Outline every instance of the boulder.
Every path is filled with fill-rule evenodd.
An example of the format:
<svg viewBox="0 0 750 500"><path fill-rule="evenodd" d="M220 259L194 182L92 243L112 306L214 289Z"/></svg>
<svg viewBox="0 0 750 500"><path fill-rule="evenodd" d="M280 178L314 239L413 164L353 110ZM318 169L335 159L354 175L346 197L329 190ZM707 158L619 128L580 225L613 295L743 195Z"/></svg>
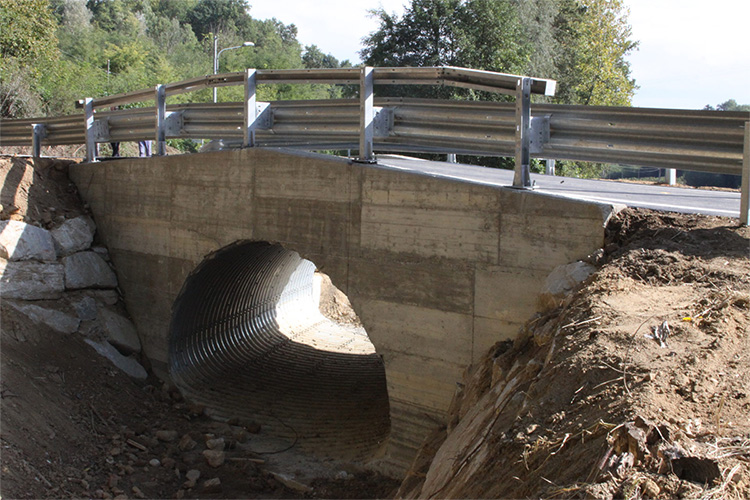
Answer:
<svg viewBox="0 0 750 500"><path fill-rule="evenodd" d="M37 300L60 298L65 289L64 272L63 264L55 263L47 263L31 261L16 262L0 259L0 297L8 299Z"/></svg>
<svg viewBox="0 0 750 500"><path fill-rule="evenodd" d="M62 259L65 269L65 285L67 289L102 288L115 288L117 285L117 279L115 274L104 259L95 252L87 251L80 252L67 256Z"/></svg>
<svg viewBox="0 0 750 500"><path fill-rule="evenodd" d="M0 257L12 261L35 260L48 262L55 261L57 257L53 240L49 231L20 221L10 220L0 221Z"/></svg>
<svg viewBox="0 0 750 500"><path fill-rule="evenodd" d="M82 298L78 301L73 304L75 310L78 317L82 320L87 321L96 319L98 314L98 309L96 301L93 297L87 296Z"/></svg>
<svg viewBox="0 0 750 500"><path fill-rule="evenodd" d="M80 216L75 218L66 220L62 225L57 228L50 231L58 255L65 256L88 249L92 244L95 231L95 225L92 219L87 216Z"/></svg>
<svg viewBox="0 0 750 500"><path fill-rule="evenodd" d="M94 348L97 353L111 361L115 366L132 378L141 381L147 380L148 375L144 367L136 360L130 357L123 356L116 348L107 342L99 342L89 339L85 339L85 342Z"/></svg>
<svg viewBox="0 0 750 500"><path fill-rule="evenodd" d="M580 261L556 267L547 277L541 291L539 299L540 305L544 310L554 309L560 305L561 300L579 284L585 280L596 271L596 267L590 264Z"/></svg>
<svg viewBox="0 0 750 500"><path fill-rule="evenodd" d="M60 311L46 308L32 304L22 303L15 303L9 301L8 304L28 317L36 324L44 324L61 333L73 333L77 331L80 324L80 320L73 316Z"/></svg>
<svg viewBox="0 0 750 500"><path fill-rule="evenodd" d="M105 332L108 342L118 349L122 353L126 355L141 352L141 345L136 328L130 320L118 314L103 308L99 313Z"/></svg>

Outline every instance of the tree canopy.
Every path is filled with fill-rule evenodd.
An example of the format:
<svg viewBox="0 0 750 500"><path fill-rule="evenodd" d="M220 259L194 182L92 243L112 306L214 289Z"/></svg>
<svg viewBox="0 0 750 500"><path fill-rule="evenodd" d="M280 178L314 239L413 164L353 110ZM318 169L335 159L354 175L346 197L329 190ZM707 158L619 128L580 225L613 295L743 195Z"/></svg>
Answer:
<svg viewBox="0 0 750 500"><path fill-rule="evenodd" d="M20 117L44 114L63 114L73 112L75 100L85 97L114 94L211 73L213 69L213 36L217 34L219 49L252 41L256 46L221 53L220 71L238 71L247 67L271 69L351 65L348 61L340 62L314 45L303 47L297 39L297 27L274 19L257 20L251 16L251 6L244 0L0 0L0 50L3 56L0 71L0 110L3 117ZM259 88L260 99L325 98L338 95L341 89L320 85L264 85ZM206 90L170 98L171 102L208 101L212 92ZM219 91L219 100L241 100L242 88L226 88Z"/></svg>
<svg viewBox="0 0 750 500"><path fill-rule="evenodd" d="M750 104L738 104L735 99L729 99L723 103L719 104L715 107L710 105L706 105L704 109L707 110L730 111L736 111L745 112L750 111Z"/></svg>
<svg viewBox="0 0 750 500"><path fill-rule="evenodd" d="M366 37L361 55L366 64L385 66L422 66L453 65L509 73L557 79L560 83L557 102L611 105L629 105L636 87L626 58L637 46L627 20L628 12L621 0L440 0L412 0L403 15L390 14L381 8L370 13L380 21L378 29ZM466 91L452 90L451 95L467 95Z"/></svg>

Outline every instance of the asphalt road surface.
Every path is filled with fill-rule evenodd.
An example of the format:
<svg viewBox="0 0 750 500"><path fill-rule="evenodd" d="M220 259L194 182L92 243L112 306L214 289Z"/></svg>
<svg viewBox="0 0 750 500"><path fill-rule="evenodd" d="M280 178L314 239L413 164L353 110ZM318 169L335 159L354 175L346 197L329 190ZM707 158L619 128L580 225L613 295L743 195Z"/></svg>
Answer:
<svg viewBox="0 0 750 500"><path fill-rule="evenodd" d="M531 174L531 178L537 192L597 202L668 211L733 217L738 218L740 207L740 191L721 191L641 184L613 181L606 181ZM513 178L513 171L434 161L429 161L393 155L377 155L378 166L416 172L438 177L454 179L470 182L500 186L511 186Z"/></svg>

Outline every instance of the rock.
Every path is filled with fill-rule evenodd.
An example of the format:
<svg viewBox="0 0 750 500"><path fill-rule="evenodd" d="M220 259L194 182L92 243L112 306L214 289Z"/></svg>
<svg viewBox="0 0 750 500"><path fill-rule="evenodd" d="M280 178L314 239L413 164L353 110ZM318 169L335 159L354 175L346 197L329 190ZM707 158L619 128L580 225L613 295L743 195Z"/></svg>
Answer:
<svg viewBox="0 0 750 500"><path fill-rule="evenodd" d="M116 474L110 473L107 480L107 487L110 489L116 488L118 485L120 480L120 476Z"/></svg>
<svg viewBox="0 0 750 500"><path fill-rule="evenodd" d="M178 448L182 451L188 451L192 450L196 447L197 443L195 440L193 440L189 434L183 435L178 444Z"/></svg>
<svg viewBox="0 0 750 500"><path fill-rule="evenodd" d="M119 293L115 290L89 290L86 292L97 300L107 305L115 305L119 300Z"/></svg>
<svg viewBox="0 0 750 500"><path fill-rule="evenodd" d="M34 300L55 299L60 298L65 289L63 266L57 263L43 263L30 261L26 262L12 262L0 258L0 297L8 299Z"/></svg>
<svg viewBox="0 0 750 500"><path fill-rule="evenodd" d="M240 443L246 443L249 439L249 434L244 428L240 427L232 427L232 435L235 440Z"/></svg>
<svg viewBox="0 0 750 500"><path fill-rule="evenodd" d="M155 433L157 440L164 442L172 442L176 440L179 435L177 431L171 430L160 430Z"/></svg>
<svg viewBox="0 0 750 500"><path fill-rule="evenodd" d="M640 483L642 494L643 492L644 497L648 498L657 499L661 491L660 487L656 482L649 478L645 478L641 484Z"/></svg>
<svg viewBox="0 0 750 500"><path fill-rule="evenodd" d="M105 247L99 246L95 246L97 247L92 247L91 250L95 252L101 256L106 260L109 260L109 252L107 248Z"/></svg>
<svg viewBox="0 0 750 500"><path fill-rule="evenodd" d="M222 451L225 449L225 440L222 438L217 438L213 439L210 439L206 441L206 447L211 450L215 450Z"/></svg>
<svg viewBox="0 0 750 500"><path fill-rule="evenodd" d="M86 296L77 302L73 304L77 315L80 319L85 321L94 320L97 318L97 305L96 300L92 297Z"/></svg>
<svg viewBox="0 0 750 500"><path fill-rule="evenodd" d="M85 339L85 342L90 345L101 355L108 359L118 368L132 378L142 381L146 380L148 376L147 372L139 362L132 358L124 356L113 346L107 342L97 342L90 339Z"/></svg>
<svg viewBox="0 0 750 500"><path fill-rule="evenodd" d="M62 225L57 228L50 231L54 243L54 247L60 256L65 256L88 249L93 241L95 230L95 225L92 219L87 216L80 216L75 218L66 220Z"/></svg>
<svg viewBox="0 0 750 500"><path fill-rule="evenodd" d="M312 488L298 481L291 477L284 474L273 472L269 472L276 480L284 485L284 486L302 493L307 493L313 490Z"/></svg>
<svg viewBox="0 0 750 500"><path fill-rule="evenodd" d="M209 450L203 450L203 455L207 461L208 465L214 468L220 467L224 463L225 459L225 452L220 450Z"/></svg>
<svg viewBox="0 0 750 500"><path fill-rule="evenodd" d="M171 469L175 467L176 462L173 458L167 457L165 457L161 462L162 466L167 469Z"/></svg>
<svg viewBox="0 0 750 500"><path fill-rule="evenodd" d="M96 253L88 251L73 254L63 258L62 261L65 268L65 285L67 289L102 288L115 288L117 285L117 279L115 274L106 262Z"/></svg>
<svg viewBox="0 0 750 500"><path fill-rule="evenodd" d="M584 262L579 261L573 263L556 267L547 277L541 291L539 301L542 308L548 310L559 306L561 299L574 288L596 271L596 267Z"/></svg>
<svg viewBox="0 0 750 500"><path fill-rule="evenodd" d="M133 486L132 489L133 494L137 497L135 498L143 499L147 497L145 495L139 487L135 486Z"/></svg>
<svg viewBox="0 0 750 500"><path fill-rule="evenodd" d="M68 334L76 332L80 324L80 320L77 318L57 310L49 309L32 304L21 304L8 301L7 304L27 316L30 320L36 324L44 324L56 331Z"/></svg>
<svg viewBox="0 0 750 500"><path fill-rule="evenodd" d="M260 424L257 423L253 421L244 426L248 433L253 434L257 434L260 432L261 428Z"/></svg>
<svg viewBox="0 0 750 500"><path fill-rule="evenodd" d="M118 314L103 308L100 313L101 322L106 335L107 341L118 349L122 353L126 355L141 352L141 344L135 327L130 320Z"/></svg>
<svg viewBox="0 0 750 500"><path fill-rule="evenodd" d="M57 256L52 237L49 231L20 221L10 220L0 221L0 257L12 261L34 260L51 262L56 260Z"/></svg>
<svg viewBox="0 0 750 500"><path fill-rule="evenodd" d="M182 487L187 489L194 488L201 474L199 470L195 469L192 469L186 472L186 480Z"/></svg>
<svg viewBox="0 0 750 500"><path fill-rule="evenodd" d="M221 482L219 478L213 478L205 481L202 486L203 493L218 493L222 491Z"/></svg>
<svg viewBox="0 0 750 500"><path fill-rule="evenodd" d="M153 467L158 467L161 465L161 461L158 459L154 458L149 461L149 465Z"/></svg>

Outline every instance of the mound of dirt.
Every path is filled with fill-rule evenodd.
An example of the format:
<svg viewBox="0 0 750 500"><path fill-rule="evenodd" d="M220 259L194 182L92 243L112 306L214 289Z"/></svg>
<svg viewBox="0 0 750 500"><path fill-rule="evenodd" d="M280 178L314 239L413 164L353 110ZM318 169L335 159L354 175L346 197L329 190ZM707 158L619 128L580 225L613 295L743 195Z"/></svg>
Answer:
<svg viewBox="0 0 750 500"><path fill-rule="evenodd" d="M533 318L516 341L495 345L480 363L467 369L463 386L455 395L448 427L434 434L425 444L397 495L405 497L454 498L750 498L750 320L750 230L729 219L625 210L609 223L606 251L589 259L602 267L558 308Z"/></svg>

